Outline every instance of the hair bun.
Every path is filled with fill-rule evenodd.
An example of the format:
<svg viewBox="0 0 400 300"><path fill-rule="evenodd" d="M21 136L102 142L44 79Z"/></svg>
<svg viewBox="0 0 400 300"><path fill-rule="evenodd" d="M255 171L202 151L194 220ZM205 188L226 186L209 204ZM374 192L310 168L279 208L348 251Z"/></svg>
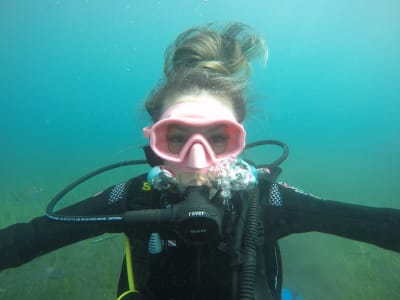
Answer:
<svg viewBox="0 0 400 300"><path fill-rule="evenodd" d="M181 72L191 68L198 68L203 69L220 74L224 76L228 76L240 82L246 81L251 73L250 60L256 57L262 57L266 62L267 56L267 49L264 39L254 32L252 28L244 24L235 22L222 27L215 24L210 24L205 27L196 27L188 30L179 35L173 44L168 47L165 56L164 72L167 78L173 74Z"/></svg>

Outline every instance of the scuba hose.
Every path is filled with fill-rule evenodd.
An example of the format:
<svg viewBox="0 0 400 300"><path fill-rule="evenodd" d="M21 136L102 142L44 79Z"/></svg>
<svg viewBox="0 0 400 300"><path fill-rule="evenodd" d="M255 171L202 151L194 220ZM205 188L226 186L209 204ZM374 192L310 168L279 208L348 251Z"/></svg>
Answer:
<svg viewBox="0 0 400 300"><path fill-rule="evenodd" d="M256 278L256 256L257 232L258 217L257 200L257 190L251 191L250 200L247 217L247 230L244 235L244 242L243 240L244 247L242 255L244 255L243 262L243 268L240 286L240 300L250 300L254 299L254 295Z"/></svg>
<svg viewBox="0 0 400 300"><path fill-rule="evenodd" d="M158 209L130 212L129 214L107 215L93 215L77 216L65 215L54 212L55 206L72 190L84 182L98 175L111 170L114 169L127 166L148 164L147 160L132 160L112 164L101 168L87 174L73 182L66 187L53 197L46 207L46 216L51 219L56 221L71 222L120 222L129 221L146 222L151 221L160 222L168 218L170 214L162 213ZM254 166L265 176L267 176L269 181L274 182L281 172L279 166L288 156L289 150L286 144L277 140L263 140L251 143L246 145L245 150L264 145L274 145L282 148L282 153L273 163L256 165Z"/></svg>
<svg viewBox="0 0 400 300"><path fill-rule="evenodd" d="M97 175L116 168L132 165L147 164L147 160L133 160L109 165L83 176L69 185L57 194L49 203L46 209L46 216L54 221L84 223L110 223L139 224L147 223L157 225L163 228L164 224L172 224L184 241L195 246L200 246L204 243L215 239L221 233L221 209L208 201L208 192L202 187L194 187L187 194L181 202L174 204L167 208L137 210L114 215L66 215L54 211L56 205L60 202L62 198L77 186ZM236 237L233 243L234 251L233 265L234 269L232 280L233 292L233 297L239 294L241 300L247 300L254 299L254 291L256 278L257 232L258 219L257 196L256 190L251 190L250 201L243 201L241 214L236 227ZM269 164L256 165L259 176L263 176L273 183L281 171L279 165L288 157L288 147L284 143L274 140L265 140L246 145L246 150L261 145L275 145L281 147L283 152L279 158ZM135 287L130 254L130 243L128 237L125 237L125 247L129 288L126 292L119 296L118 300L122 300L129 295L137 299L141 297ZM240 264L242 268L240 279L240 292L236 291Z"/></svg>
<svg viewBox="0 0 400 300"><path fill-rule="evenodd" d="M240 287L239 300L253 300L256 280L256 252L258 229L257 189L252 189L248 194L249 201L242 201L241 213L235 230L236 230L235 238L233 242L233 254L232 263L233 267L232 282L232 300L237 300L237 288ZM239 279L239 271L242 266L242 271Z"/></svg>
<svg viewBox="0 0 400 300"><path fill-rule="evenodd" d="M242 254L242 240L244 232L246 220L248 213L249 202L243 201L238 220L235 230L235 236L233 242L232 264L233 268L232 279L232 300L237 300L237 296L238 294L237 289L239 286L238 282L239 278L239 270L241 262Z"/></svg>

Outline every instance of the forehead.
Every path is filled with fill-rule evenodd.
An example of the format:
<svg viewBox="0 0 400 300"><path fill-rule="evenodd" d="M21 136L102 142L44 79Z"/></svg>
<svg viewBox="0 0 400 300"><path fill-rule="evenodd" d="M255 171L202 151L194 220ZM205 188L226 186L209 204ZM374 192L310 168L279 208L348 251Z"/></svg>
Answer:
<svg viewBox="0 0 400 300"><path fill-rule="evenodd" d="M195 114L199 114L203 113L206 114L210 114L216 109L219 111L224 111L224 115L226 113L233 115L235 114L233 106L230 100L223 97L217 96L203 91L197 94L187 94L176 97L172 99L167 99L164 103L163 110L162 110L164 114L171 106L175 106L177 104L188 104L186 107L187 110L191 109L192 106ZM194 105L189 105L192 103ZM189 111L186 113L190 113Z"/></svg>

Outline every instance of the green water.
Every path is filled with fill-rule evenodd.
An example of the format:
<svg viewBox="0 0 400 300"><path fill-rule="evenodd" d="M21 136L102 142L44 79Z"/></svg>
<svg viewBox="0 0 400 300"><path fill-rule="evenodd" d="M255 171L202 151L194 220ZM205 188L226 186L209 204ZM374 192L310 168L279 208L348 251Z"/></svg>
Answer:
<svg viewBox="0 0 400 300"><path fill-rule="evenodd" d="M25 222L43 213L47 203L56 192L81 175L106 164L122 160L142 158L140 147L145 141L141 135L141 128L150 123L141 108L144 99L161 75L163 52L168 43L181 31L191 26L215 21L238 20L254 26L266 37L270 48L270 58L266 67L255 65L251 89L258 100L245 123L250 142L261 137L284 140L292 151L285 164L281 179L308 192L330 199L374 206L399 208L400 148L399 132L400 52L400 5L398 1L316 1L227 1L199 0L163 1L0 1L0 122L1 134L0 161L0 223L1 227L18 222ZM400 255L372 246L318 233L289 236L281 241L284 261L284 286L294 290L307 299L397 299L400 292ZM123 251L121 236L102 240L87 240L53 252L18 268L0 271L0 299L114 299ZM106 187L135 175L143 170L128 169L102 177L74 192L67 203L80 200ZM264 160L264 153L258 153L258 159Z"/></svg>

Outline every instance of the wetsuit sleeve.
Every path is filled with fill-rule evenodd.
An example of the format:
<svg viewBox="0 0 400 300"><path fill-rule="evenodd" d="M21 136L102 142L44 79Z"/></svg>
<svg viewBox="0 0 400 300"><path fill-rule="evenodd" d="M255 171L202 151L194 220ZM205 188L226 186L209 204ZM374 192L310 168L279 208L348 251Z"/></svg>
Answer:
<svg viewBox="0 0 400 300"><path fill-rule="evenodd" d="M383 248L396 251L400 251L400 210L396 209L370 207L322 199L282 183L278 184L275 183L270 187L269 192L262 197L262 204L264 208L264 221L267 232L272 239L278 239L293 233L301 233L314 231L336 235L342 237L365 242L370 243Z"/></svg>
<svg viewBox="0 0 400 300"><path fill-rule="evenodd" d="M51 220L45 216L40 216L27 223L21 223L15 224L0 230L0 269L12 267L16 267L33 259L34 258L64 246L70 244L107 232L122 232L121 224L114 224L110 223L104 224L62 222ZM131 181L126 183L121 183L76 204L63 209L59 212L65 215L95 215L116 214L121 213L124 209L123 204L131 186L138 180L136 178Z"/></svg>

